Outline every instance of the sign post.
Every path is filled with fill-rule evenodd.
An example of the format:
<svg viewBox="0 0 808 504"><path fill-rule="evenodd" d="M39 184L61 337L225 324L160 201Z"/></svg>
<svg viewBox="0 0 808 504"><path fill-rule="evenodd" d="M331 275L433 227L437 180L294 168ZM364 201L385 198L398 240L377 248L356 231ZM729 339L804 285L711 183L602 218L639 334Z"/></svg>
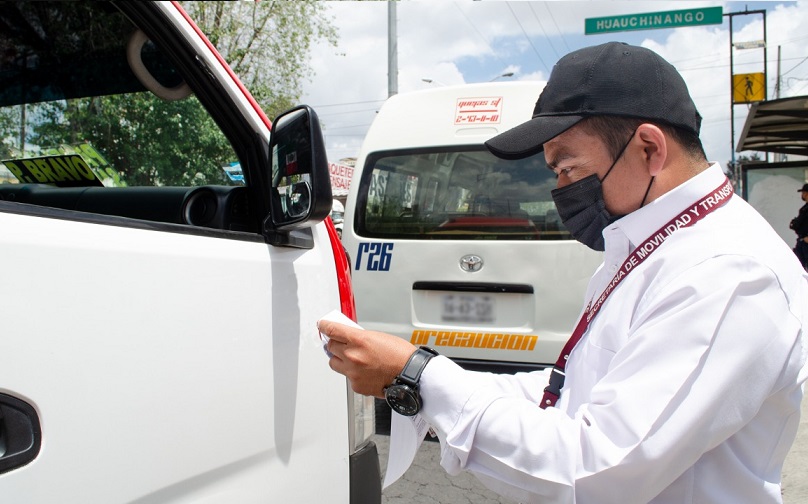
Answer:
<svg viewBox="0 0 808 504"><path fill-rule="evenodd" d="M736 161L735 130L735 104L746 104L758 101L765 101L767 94L766 74L767 70L767 59L766 42L767 38L766 19L766 10L759 10L728 13L729 23L730 80L732 87L730 91L732 99L730 104L731 112L731 163L736 191L740 194L745 194L742 174L743 170L742 164ZM762 14L762 23L763 37L761 41L743 42L735 43L733 39L733 18L738 15L749 15L752 14ZM763 71L756 73L734 74L734 50L755 49L757 48L763 49ZM765 159L768 163L768 152Z"/></svg>
<svg viewBox="0 0 808 504"><path fill-rule="evenodd" d="M585 19L585 35L598 34L622 31L658 29L715 24L721 24L723 20L722 7L702 8L633 14Z"/></svg>

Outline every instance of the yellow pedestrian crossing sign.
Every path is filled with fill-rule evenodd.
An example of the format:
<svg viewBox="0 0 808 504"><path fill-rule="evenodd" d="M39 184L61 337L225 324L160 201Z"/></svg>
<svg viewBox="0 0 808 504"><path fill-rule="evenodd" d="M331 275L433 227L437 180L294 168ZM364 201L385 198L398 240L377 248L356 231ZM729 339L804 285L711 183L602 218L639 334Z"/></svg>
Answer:
<svg viewBox="0 0 808 504"><path fill-rule="evenodd" d="M737 74L733 75L733 88L732 90L733 104L751 103L765 100L765 73L748 73L746 74Z"/></svg>

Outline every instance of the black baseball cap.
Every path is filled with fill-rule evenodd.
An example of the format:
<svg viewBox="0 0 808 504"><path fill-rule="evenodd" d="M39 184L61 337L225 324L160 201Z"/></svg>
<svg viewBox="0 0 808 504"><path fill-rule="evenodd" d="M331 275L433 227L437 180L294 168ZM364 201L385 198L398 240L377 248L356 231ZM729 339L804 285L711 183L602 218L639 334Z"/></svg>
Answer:
<svg viewBox="0 0 808 504"><path fill-rule="evenodd" d="M534 108L532 119L488 140L485 145L495 156L505 159L520 159L542 152L544 143L567 130L586 117L610 115L647 119L684 129L698 135L702 119L691 98L684 80L675 68L656 53L648 49L617 42L611 42L570 52L557 62Z"/></svg>
<svg viewBox="0 0 808 504"><path fill-rule="evenodd" d="M808 183L807 183L802 186L802 189L798 190L798 192L808 192Z"/></svg>

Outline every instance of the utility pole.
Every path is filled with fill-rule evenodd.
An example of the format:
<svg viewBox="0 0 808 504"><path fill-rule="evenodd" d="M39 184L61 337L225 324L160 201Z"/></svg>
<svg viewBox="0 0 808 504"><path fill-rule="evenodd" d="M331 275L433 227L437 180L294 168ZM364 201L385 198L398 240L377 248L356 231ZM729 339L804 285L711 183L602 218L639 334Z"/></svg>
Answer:
<svg viewBox="0 0 808 504"><path fill-rule="evenodd" d="M388 97L397 94L398 71L397 64L397 31L396 8L397 1L388 1Z"/></svg>
<svg viewBox="0 0 808 504"><path fill-rule="evenodd" d="M781 47L782 46L778 45L777 60L777 78L775 88L775 99L780 99L781 83Z"/></svg>
<svg viewBox="0 0 808 504"><path fill-rule="evenodd" d="M775 99L779 99L781 91L781 47L782 46L778 45L777 60L777 77L775 87ZM783 153L775 153L775 162L784 162L786 159L786 155Z"/></svg>

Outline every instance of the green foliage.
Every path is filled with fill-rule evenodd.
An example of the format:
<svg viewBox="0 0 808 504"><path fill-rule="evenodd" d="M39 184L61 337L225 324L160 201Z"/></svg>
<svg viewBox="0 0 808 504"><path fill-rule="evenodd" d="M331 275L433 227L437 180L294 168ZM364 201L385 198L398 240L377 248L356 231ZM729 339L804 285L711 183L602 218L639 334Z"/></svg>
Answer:
<svg viewBox="0 0 808 504"><path fill-rule="evenodd" d="M312 78L313 73L308 64L309 55L312 45L318 40L323 39L336 46L338 33L325 14L324 4L315 0L264 0L259 2L223 2L181 1L182 5L221 53L270 118L291 107L299 101L303 82Z"/></svg>
<svg viewBox="0 0 808 504"><path fill-rule="evenodd" d="M17 130L16 135L19 136L19 112L17 107L13 108L0 108L0 134L3 138L3 140L0 144L0 160L12 157L12 151L9 145L13 143L11 139L14 135L15 128Z"/></svg>
<svg viewBox="0 0 808 504"><path fill-rule="evenodd" d="M43 104L37 107L44 120L47 115L53 119L39 121L28 141L43 147L50 147L65 144L72 146L87 140L103 154L128 185L185 185L220 184L226 180L220 167L234 160L232 150L224 137L196 99L192 97L179 101L165 102L148 93L88 98Z"/></svg>
<svg viewBox="0 0 808 504"><path fill-rule="evenodd" d="M748 155L744 154L739 156L736 160L735 163L739 166L745 163L752 162L758 162L763 161L759 152L753 152ZM736 168L730 160L726 165L727 169L724 173L735 173Z"/></svg>

